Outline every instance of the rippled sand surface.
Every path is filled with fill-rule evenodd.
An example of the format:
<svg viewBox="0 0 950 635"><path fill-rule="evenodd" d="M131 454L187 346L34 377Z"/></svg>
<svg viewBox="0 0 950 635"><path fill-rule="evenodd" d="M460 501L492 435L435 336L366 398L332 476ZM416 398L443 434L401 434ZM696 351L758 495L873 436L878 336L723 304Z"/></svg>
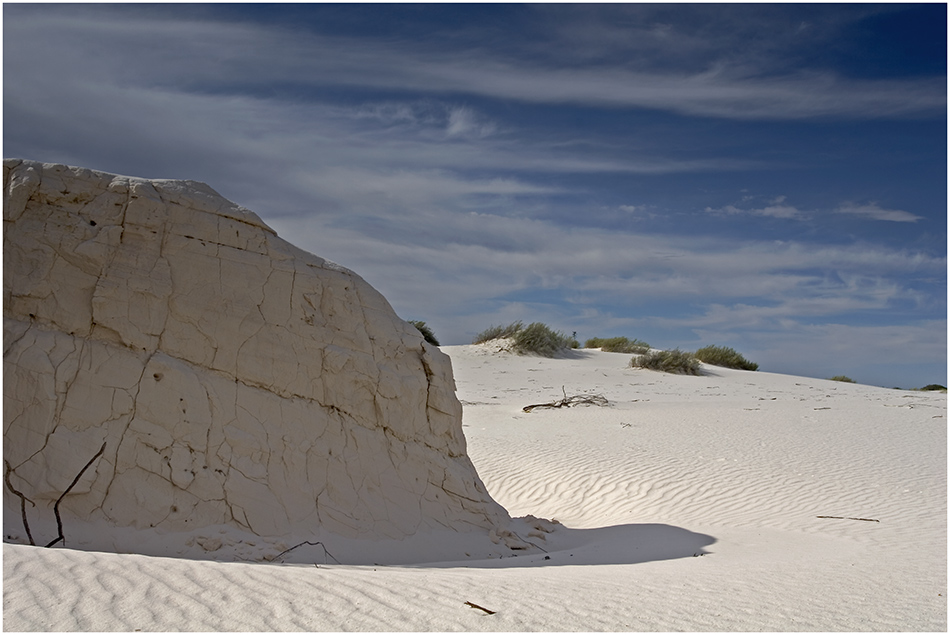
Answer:
<svg viewBox="0 0 950 635"><path fill-rule="evenodd" d="M597 630L943 631L947 630L947 478L946 395L892 390L790 376L704 367L704 376L686 377L628 368L629 356L585 350L557 360L501 354L490 346L443 347L453 360L470 456L491 494L515 516L533 515L562 523L555 532L531 538L545 551L512 558L388 567L223 563L4 545L4 630L330 630L522 631ZM523 406L552 402L574 394L599 394L610 404L524 411Z"/></svg>

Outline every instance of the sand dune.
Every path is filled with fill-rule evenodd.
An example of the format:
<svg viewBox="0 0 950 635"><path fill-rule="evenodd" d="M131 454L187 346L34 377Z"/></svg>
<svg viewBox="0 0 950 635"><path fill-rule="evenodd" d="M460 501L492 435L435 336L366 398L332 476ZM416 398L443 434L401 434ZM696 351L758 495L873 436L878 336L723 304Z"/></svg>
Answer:
<svg viewBox="0 0 950 635"><path fill-rule="evenodd" d="M491 495L514 515L558 520L553 531L537 531L530 519L519 524L519 534L541 548L517 557L395 566L346 566L326 563L316 552L310 565L216 563L4 545L4 629L9 630L548 630L825 630L944 631L947 627L947 480L946 395L893 390L804 378L704 366L704 376L686 377L627 367L628 355L579 350L562 360L515 356L485 345L442 348L453 360L469 454ZM522 411L523 406L558 400L565 394L603 394L610 405ZM427 560L425 544L416 542L401 556Z"/></svg>

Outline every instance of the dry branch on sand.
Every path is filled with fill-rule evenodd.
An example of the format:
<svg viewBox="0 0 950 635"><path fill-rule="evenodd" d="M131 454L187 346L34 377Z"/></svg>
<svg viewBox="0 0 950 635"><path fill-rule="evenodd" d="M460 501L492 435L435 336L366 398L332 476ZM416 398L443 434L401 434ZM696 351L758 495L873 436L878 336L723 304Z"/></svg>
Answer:
<svg viewBox="0 0 950 635"><path fill-rule="evenodd" d="M564 393L564 398L560 400L541 404L528 405L523 408L523 412L529 412L534 409L539 408L554 408L571 407L577 405L594 405L604 407L609 405L608 400L602 395L597 394L589 395L575 395L568 397L562 386L562 393Z"/></svg>
<svg viewBox="0 0 950 635"><path fill-rule="evenodd" d="M465 604L472 608L478 609L485 612L486 614L491 615L496 613L496 611L493 611L476 604L466 600Z"/></svg>

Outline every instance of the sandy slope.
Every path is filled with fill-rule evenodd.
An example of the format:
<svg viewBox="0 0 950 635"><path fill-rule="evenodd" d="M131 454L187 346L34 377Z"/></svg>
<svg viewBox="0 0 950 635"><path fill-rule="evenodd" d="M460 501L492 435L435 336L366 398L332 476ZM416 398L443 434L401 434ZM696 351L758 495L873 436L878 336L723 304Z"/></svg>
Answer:
<svg viewBox="0 0 950 635"><path fill-rule="evenodd" d="M547 551L513 558L391 567L323 565L226 564L4 545L4 629L9 630L708 630L947 630L947 531L946 395L899 391L795 377L704 367L704 377L675 376L626 367L630 356L590 351L555 360L499 354L489 346L443 347L453 360L470 454L491 494L515 516L530 514L563 522L554 533L529 538ZM612 405L522 411L523 406L561 399L566 394L602 393ZM491 615L465 602L497 612Z"/></svg>

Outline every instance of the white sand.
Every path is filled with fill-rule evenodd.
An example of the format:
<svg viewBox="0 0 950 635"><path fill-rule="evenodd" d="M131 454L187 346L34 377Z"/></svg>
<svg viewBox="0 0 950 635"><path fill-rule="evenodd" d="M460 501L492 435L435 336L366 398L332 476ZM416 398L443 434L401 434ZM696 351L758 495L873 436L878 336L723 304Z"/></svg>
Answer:
<svg viewBox="0 0 950 635"><path fill-rule="evenodd" d="M491 494L514 515L558 519L565 527L533 540L548 552L509 558L404 566L328 566L314 553L314 565L230 564L4 545L4 630L466 630L696 630L947 631L947 395L909 392L758 372L744 372L705 366L703 377L676 376L627 367L628 355L583 351L558 361L494 353L491 346L443 347L453 360L471 457ZM522 411L523 406L561 399L563 386L567 394L602 393L612 405ZM431 560L425 541L417 541L398 555L401 561ZM466 601L496 612L490 615Z"/></svg>

